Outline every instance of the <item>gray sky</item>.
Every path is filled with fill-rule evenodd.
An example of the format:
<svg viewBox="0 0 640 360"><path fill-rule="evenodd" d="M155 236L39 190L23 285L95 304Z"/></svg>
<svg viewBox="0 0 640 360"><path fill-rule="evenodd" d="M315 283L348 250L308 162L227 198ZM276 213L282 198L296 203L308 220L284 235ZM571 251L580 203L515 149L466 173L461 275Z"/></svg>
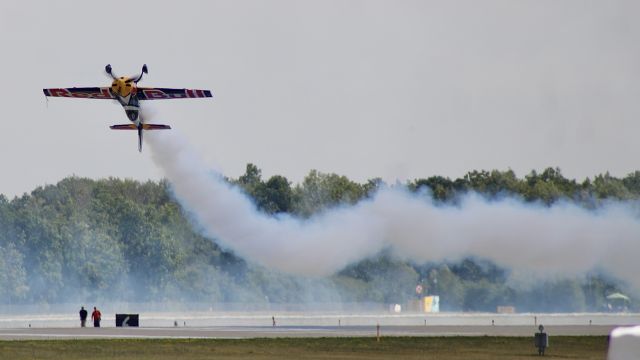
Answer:
<svg viewBox="0 0 640 360"><path fill-rule="evenodd" d="M520 177L533 169L559 165L566 176L580 178L607 171L619 177L639 168L640 96L640 1L514 1L106 1L0 1L0 67L4 79L0 91L0 161L2 165L0 192L11 197L74 174L94 178L113 176L147 180L161 177L150 159L149 148L138 154L135 133L110 131L108 125L128 122L121 107L108 100L44 99L43 87L108 86L103 66L110 62L117 74L134 74L146 62L150 71L141 86L211 88L215 99L179 100L147 102L155 122L169 124L184 135L202 156L229 176L240 176L247 162L258 164L265 176L281 174L298 183L310 169L343 174L357 181L379 176L391 181L439 175L458 177L472 169L513 169Z"/></svg>

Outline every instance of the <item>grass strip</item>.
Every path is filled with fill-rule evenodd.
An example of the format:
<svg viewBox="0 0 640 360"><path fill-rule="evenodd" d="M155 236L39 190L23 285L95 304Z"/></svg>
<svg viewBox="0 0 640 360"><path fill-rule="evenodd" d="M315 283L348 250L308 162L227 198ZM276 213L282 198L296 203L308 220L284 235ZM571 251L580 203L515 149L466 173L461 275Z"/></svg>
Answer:
<svg viewBox="0 0 640 360"><path fill-rule="evenodd" d="M144 360L185 359L361 359L442 359L446 360L471 359L531 359L538 356L533 344L533 338L513 337L383 337L379 343L375 338L365 337L341 338L267 338L232 340L216 339L111 339L87 340L36 340L0 341L0 359L65 359L69 360L82 359L140 359ZM581 359L606 359L608 344L607 337L599 336L557 336L550 339L550 345L544 358Z"/></svg>

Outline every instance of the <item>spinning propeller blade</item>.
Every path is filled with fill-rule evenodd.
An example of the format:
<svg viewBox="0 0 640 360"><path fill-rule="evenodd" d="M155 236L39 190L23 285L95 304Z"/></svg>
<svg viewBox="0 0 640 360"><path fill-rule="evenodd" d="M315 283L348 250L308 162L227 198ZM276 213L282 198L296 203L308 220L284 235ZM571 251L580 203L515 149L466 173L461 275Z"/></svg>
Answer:
<svg viewBox="0 0 640 360"><path fill-rule="evenodd" d="M116 76L113 74L111 65L109 64L108 63L105 67L105 72L109 75L114 79L116 79Z"/></svg>

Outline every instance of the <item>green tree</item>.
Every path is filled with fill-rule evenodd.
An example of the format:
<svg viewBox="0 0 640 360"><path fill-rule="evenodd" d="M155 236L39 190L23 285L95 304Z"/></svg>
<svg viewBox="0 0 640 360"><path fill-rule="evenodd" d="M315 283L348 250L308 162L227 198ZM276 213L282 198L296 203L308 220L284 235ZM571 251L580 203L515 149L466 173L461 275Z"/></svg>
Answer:
<svg viewBox="0 0 640 360"><path fill-rule="evenodd" d="M5 246L0 246L0 302L7 303L11 303L24 300L29 290L27 283L26 271L23 264L23 260L24 256L17 250L13 244L9 244Z"/></svg>
<svg viewBox="0 0 640 360"><path fill-rule="evenodd" d="M624 200L631 199L632 195L625 185L625 181L612 177L607 171L607 173L596 176L593 182L595 195L600 199L606 199L610 198ZM627 181L627 183L632 184L634 181Z"/></svg>
<svg viewBox="0 0 640 360"><path fill-rule="evenodd" d="M284 176L275 175L270 178L263 186L261 189L261 195L259 196L260 202L260 208L269 213L287 213L292 211L293 193L289 182Z"/></svg>
<svg viewBox="0 0 640 360"><path fill-rule="evenodd" d="M294 195L296 202L294 209L295 213L302 216L307 217L319 211L335 206L343 204L354 204L365 197L366 193L363 186L348 179L347 177L334 174L323 174L313 169L304 179L301 185L296 186L294 190Z"/></svg>
<svg viewBox="0 0 640 360"><path fill-rule="evenodd" d="M237 182L248 194L253 195L257 188L262 184L261 175L261 170L255 165L250 163L246 165L245 174L239 177Z"/></svg>
<svg viewBox="0 0 640 360"><path fill-rule="evenodd" d="M624 178L623 177L622 181L627 190L634 195L635 198L638 198L640 195L640 171L636 171L629 174Z"/></svg>

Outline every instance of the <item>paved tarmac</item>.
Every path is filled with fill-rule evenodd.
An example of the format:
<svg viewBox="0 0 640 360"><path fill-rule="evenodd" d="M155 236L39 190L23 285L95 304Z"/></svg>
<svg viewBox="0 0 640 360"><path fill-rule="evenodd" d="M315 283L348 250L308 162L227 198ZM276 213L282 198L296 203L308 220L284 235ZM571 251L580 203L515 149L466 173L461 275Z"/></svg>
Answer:
<svg viewBox="0 0 640 360"><path fill-rule="evenodd" d="M382 336L533 336L539 324L544 324L546 332L551 336L567 335L578 336L592 335L605 336L618 326L640 325L640 313L600 313L538 314L446 313L428 314L406 313L397 314L385 313L366 313L356 314L311 312L307 313L284 312L280 313L259 312L255 313L211 312L182 312L140 313L140 328L115 328L115 313L106 313L103 317L103 328L80 328L75 311L70 313L31 314L27 313L0 315L0 340L19 339L74 339L97 338L215 338L224 339L290 337L351 337L376 336L376 324L380 325ZM272 327L273 315L278 326Z"/></svg>
<svg viewBox="0 0 640 360"><path fill-rule="evenodd" d="M173 338L178 339L201 338L224 339L263 338L291 337L376 337L376 326L286 326L266 327L244 326L222 326L220 327L165 327L115 328L116 327L98 328L34 328L0 329L0 340L55 339L125 338ZM381 336L517 336L532 337L536 330L534 326L475 326L380 326ZM564 335L579 336L607 336L615 326L611 325L560 325L550 326L544 330L552 337Z"/></svg>

